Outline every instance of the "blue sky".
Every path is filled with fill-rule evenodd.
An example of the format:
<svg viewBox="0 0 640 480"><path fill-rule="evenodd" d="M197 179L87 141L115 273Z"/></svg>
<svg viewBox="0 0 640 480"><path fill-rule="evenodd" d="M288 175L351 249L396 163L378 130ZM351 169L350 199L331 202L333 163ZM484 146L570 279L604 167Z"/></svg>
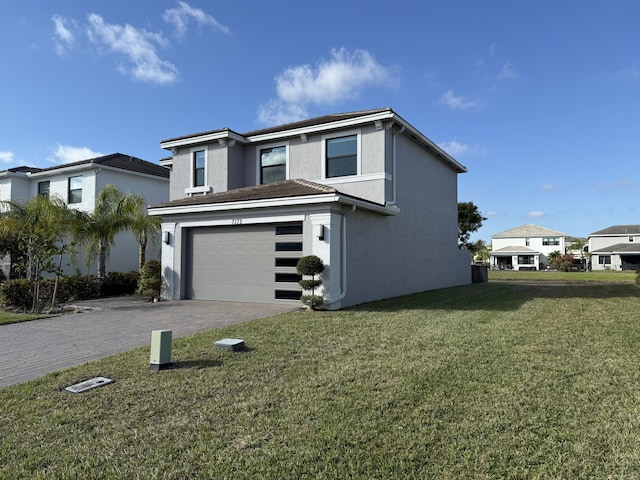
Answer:
<svg viewBox="0 0 640 480"><path fill-rule="evenodd" d="M611 225L640 223L638 152L640 148L640 2L626 0L610 3L582 0L524 2L475 0L370 2L326 1L306 4L297 1L243 2L139 0L110 2L23 0L4 4L0 38L0 169L23 165L44 167L117 151L155 162L168 155L158 142L177 136L226 127L242 132L324 114L389 106L468 168L468 173L459 176L459 201L473 201L488 219L473 238L490 241L491 235L529 222L582 237Z"/></svg>

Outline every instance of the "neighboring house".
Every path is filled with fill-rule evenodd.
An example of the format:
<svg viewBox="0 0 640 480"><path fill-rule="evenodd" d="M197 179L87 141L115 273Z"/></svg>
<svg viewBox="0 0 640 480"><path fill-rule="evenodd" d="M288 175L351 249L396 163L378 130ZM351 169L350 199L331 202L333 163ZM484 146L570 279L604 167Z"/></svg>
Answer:
<svg viewBox="0 0 640 480"><path fill-rule="evenodd" d="M37 195L55 195L64 200L69 207L88 212L92 211L95 205L96 193L107 184L112 184L118 187L124 194L133 192L144 195L147 203L156 203L169 200L169 170L165 167L131 156L117 153L96 158L44 168L22 167L13 168L0 172L0 201L15 201L24 202ZM129 271L138 269L138 243L130 232L118 234L107 263L107 271ZM77 264L71 264L68 258L63 263L65 273L81 272L86 274L85 261L81 253L77 260ZM8 266L5 260L3 271L8 278ZM98 265L93 265L88 273L96 273Z"/></svg>
<svg viewBox="0 0 640 480"><path fill-rule="evenodd" d="M325 264L322 289L327 309L338 309L368 301L471 282L469 253L457 248L457 175L467 171L464 167L396 113L388 108L325 116L242 134L226 128L161 141L161 147L171 151L173 156L160 162L171 168L170 202L150 206L149 214L163 216L163 297L170 299L210 299L255 302L298 302L301 294L295 265L301 256L318 255Z"/></svg>
<svg viewBox="0 0 640 480"><path fill-rule="evenodd" d="M562 254L566 252L567 240L567 235L561 232L531 224L527 224L496 234L492 236L491 267L502 269L525 270L541 270L546 268L549 263L546 256L553 251L558 251Z"/></svg>
<svg viewBox="0 0 640 480"><path fill-rule="evenodd" d="M592 270L634 270L640 267L640 225L616 225L590 234L588 237L589 245L589 250L591 257L591 266Z"/></svg>

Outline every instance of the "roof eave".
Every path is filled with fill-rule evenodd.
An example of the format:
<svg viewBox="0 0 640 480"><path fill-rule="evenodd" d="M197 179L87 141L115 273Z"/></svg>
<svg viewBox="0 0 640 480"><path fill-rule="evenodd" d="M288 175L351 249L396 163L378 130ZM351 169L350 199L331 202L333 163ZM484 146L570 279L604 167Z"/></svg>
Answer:
<svg viewBox="0 0 640 480"><path fill-rule="evenodd" d="M166 215L218 212L224 211L274 207L283 207L307 205L315 205L325 203L339 203L363 209L385 215L396 215L400 210L396 207L391 207L375 204L352 197L340 194L330 193L331 194L311 195L254 200L214 203L209 203L192 205L160 206L150 205L148 211L149 215L155 215L159 216Z"/></svg>

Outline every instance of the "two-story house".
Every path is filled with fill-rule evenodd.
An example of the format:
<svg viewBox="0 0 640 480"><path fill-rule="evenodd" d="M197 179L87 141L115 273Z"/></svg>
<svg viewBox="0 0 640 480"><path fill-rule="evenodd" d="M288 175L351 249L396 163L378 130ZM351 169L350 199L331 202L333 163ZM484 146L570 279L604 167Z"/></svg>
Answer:
<svg viewBox="0 0 640 480"><path fill-rule="evenodd" d="M109 155L46 168L18 167L0 171L0 201L13 201L24 202L37 195L54 195L64 200L69 207L88 212L93 211L97 192L107 184L114 184L124 193L133 192L144 195L148 203L156 203L169 200L169 168L127 155L116 153ZM138 245L135 238L127 231L117 236L107 263L107 271L129 271L138 269ZM96 273L97 265L93 265L88 271L85 267L84 258L80 254L76 263L67 258L63 263L65 273ZM5 259L2 266L4 276L9 277L10 260ZM149 259L158 255L159 251L149 255Z"/></svg>
<svg viewBox="0 0 640 480"><path fill-rule="evenodd" d="M615 225L592 233L588 236L589 250L591 257L591 266L592 270L636 270L640 265L640 225Z"/></svg>
<svg viewBox="0 0 640 480"><path fill-rule="evenodd" d="M546 268L549 263L546 256L551 252L558 251L562 254L566 252L567 234L531 224L527 224L502 232L492 235L492 251L490 252L491 268L521 270L541 270Z"/></svg>
<svg viewBox="0 0 640 480"><path fill-rule="evenodd" d="M295 265L300 257L315 254L325 262L322 291L327 309L336 309L372 300L469 283L471 279L469 252L457 248L457 176L467 169L391 109L385 108L331 115L241 134L227 128L162 140L161 146L173 154L160 163L171 168L169 202L150 206L149 214L163 216L163 239L162 256L165 299L210 299L255 302L297 302L301 294Z"/></svg>

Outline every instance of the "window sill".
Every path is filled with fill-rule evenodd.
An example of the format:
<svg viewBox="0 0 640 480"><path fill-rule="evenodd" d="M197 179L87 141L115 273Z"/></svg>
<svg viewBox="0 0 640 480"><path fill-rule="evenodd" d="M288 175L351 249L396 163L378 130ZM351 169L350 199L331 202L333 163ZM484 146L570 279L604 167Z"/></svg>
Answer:
<svg viewBox="0 0 640 480"><path fill-rule="evenodd" d="M200 186L196 187L189 187L185 189L185 194L190 195L195 194L208 193L212 191L212 187L210 186Z"/></svg>

